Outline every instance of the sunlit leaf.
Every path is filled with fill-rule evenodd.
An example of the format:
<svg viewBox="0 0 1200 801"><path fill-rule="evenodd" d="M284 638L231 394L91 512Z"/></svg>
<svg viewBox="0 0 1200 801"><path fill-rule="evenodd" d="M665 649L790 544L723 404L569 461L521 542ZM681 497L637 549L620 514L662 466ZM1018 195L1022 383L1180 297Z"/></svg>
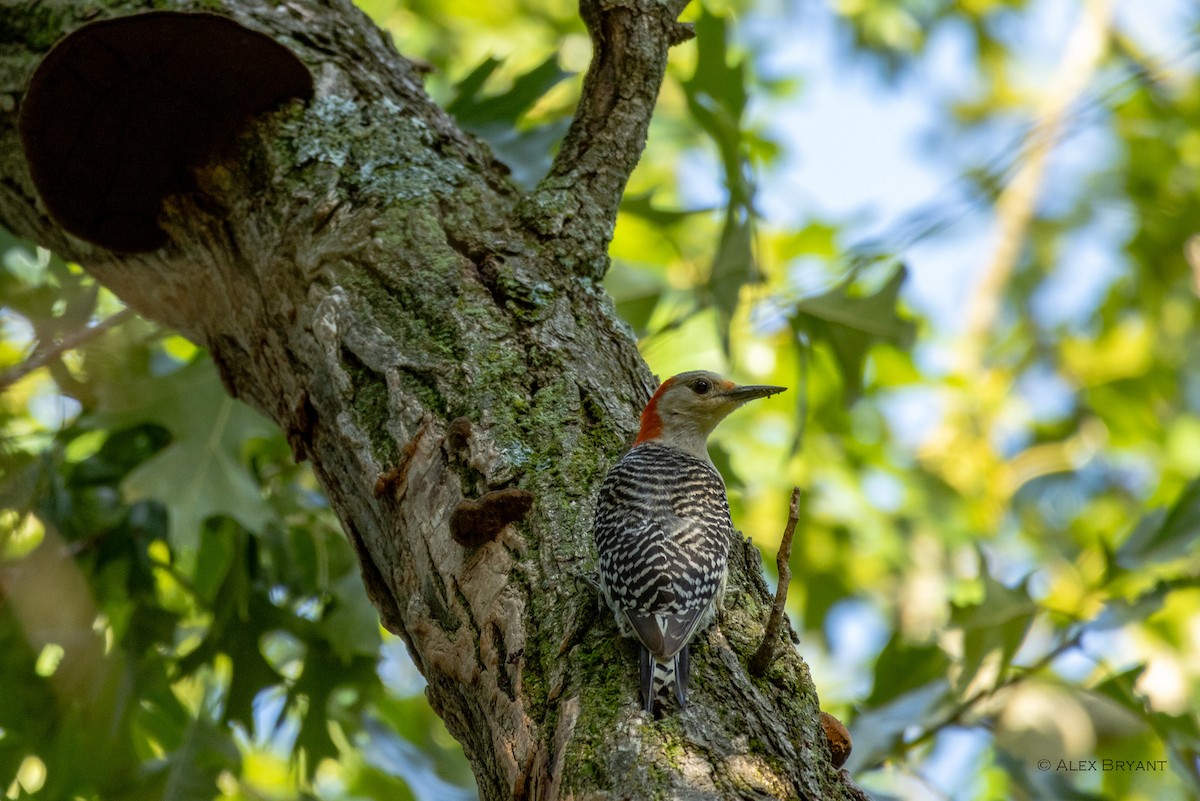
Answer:
<svg viewBox="0 0 1200 801"><path fill-rule="evenodd" d="M969 685L991 654L998 654L1000 669L1006 668L1028 632L1038 608L1029 596L1024 581L1017 588L1009 588L984 571L982 578L985 593L980 603L967 606L955 606L951 615L951 625L963 629L963 647L962 672L957 684L960 689Z"/></svg>
<svg viewBox="0 0 1200 801"><path fill-rule="evenodd" d="M1114 598L1106 602L1101 612L1086 624L1087 631L1101 631L1120 628L1132 622L1142 622L1161 609L1172 591L1187 584L1200 587L1200 579L1190 579L1183 582L1160 581L1148 590L1130 599Z"/></svg>

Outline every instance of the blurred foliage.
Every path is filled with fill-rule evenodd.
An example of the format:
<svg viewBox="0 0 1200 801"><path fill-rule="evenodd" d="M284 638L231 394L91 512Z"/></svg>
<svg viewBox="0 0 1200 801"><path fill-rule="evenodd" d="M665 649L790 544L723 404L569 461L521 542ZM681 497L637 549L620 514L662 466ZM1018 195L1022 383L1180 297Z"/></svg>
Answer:
<svg viewBox="0 0 1200 801"><path fill-rule="evenodd" d="M1182 8L1184 50L1157 53L1130 13L1104 19L1105 51L1078 96L1068 98L1047 176L1032 197L1011 275L990 290L978 279L998 244L972 232L950 268L920 255L975 220L993 226L1036 141L1044 93L1058 62L1037 64L1032 44L1051 19L1103 12L1106 3L906 0L840 0L829 10L781 1L711 0L688 7L698 38L674 50L647 149L622 206L607 286L659 375L702 366L793 389L738 413L715 436L714 457L729 480L735 520L772 560L792 484L805 489L804 517L795 537L789 607L825 707L847 723L855 739L849 769L879 799L1184 799L1200 797L1200 362L1197 316L1200 287L1200 77L1195 10ZM140 320L89 329L121 307L79 270L23 243L4 238L0 276L0 509L0 774L9 798L461 798L474 794L463 757L427 706L402 648L379 629L347 547L307 468L292 465L285 442L253 412L224 396L210 364L189 344ZM545 172L577 96L590 45L571 1L359 0L407 53L430 63L429 92L508 163L518 184L531 187ZM762 30L800 31L826 20L835 33L834 71L871 73L891 93L921 75L934 111L926 158L948 178L944 194L882 230L864 217L829 218L797 196L794 220L763 213L763 189L791 155L804 152L806 135L767 124L818 76L772 67L782 45ZM985 291L998 309L978 358L962 358L963 313ZM914 295L911 278L933 272L950 314ZM929 66L948 39L960 45L944 90Z"/></svg>
<svg viewBox="0 0 1200 801"><path fill-rule="evenodd" d="M462 754L418 692L421 686L397 639L382 640L376 612L365 597L355 557L306 466L296 466L284 438L259 414L226 396L211 361L190 344L137 319L88 339L88 317L110 315L120 304L77 268L4 235L4 345L8 356L43 359L48 365L6 386L0 413L0 686L0 772L8 797L121 799L429 797L470 798L471 775ZM55 342L72 331L80 346L59 353Z"/></svg>

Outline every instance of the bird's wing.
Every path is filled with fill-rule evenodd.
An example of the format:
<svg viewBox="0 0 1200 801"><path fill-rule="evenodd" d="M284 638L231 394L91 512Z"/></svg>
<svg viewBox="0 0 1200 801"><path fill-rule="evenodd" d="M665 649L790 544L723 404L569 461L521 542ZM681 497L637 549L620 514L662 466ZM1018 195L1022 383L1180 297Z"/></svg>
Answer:
<svg viewBox="0 0 1200 801"><path fill-rule="evenodd" d="M678 653L690 640L718 592L723 568L715 572L709 563L724 562L725 552L720 546L704 547L696 531L704 522L674 517L668 531L658 524L647 522L653 536L647 536L642 565L647 574L636 580L637 591L628 596L622 610L638 638L657 659L666 660Z"/></svg>

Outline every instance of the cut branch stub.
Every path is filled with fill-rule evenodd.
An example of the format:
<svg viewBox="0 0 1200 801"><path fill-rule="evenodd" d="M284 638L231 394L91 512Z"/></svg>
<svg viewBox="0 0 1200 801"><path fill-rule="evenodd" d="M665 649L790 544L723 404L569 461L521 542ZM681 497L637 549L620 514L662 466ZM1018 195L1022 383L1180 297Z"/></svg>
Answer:
<svg viewBox="0 0 1200 801"><path fill-rule="evenodd" d="M165 195L188 187L188 170L229 144L251 115L273 108L289 98L309 99L313 89L311 74L295 55L269 37L223 17L205 13L152 12L86 24L59 42L38 65L21 105L20 135L33 182L51 217L67 231L84 240L118 252L144 252L163 246L168 238L156 221Z"/></svg>

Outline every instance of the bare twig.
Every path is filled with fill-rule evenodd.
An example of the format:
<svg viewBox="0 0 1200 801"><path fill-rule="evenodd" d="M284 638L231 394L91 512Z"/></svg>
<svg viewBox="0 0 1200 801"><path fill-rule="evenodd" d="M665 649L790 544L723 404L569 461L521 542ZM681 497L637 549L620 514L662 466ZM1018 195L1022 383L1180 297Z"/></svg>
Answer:
<svg viewBox="0 0 1200 801"><path fill-rule="evenodd" d="M778 580L775 598L760 646L749 661L748 668L752 676L762 676L776 657L778 634L780 626L785 617L785 609L791 574L789 566L792 540L799 519L800 497L800 487L794 487L791 493L788 518L777 554L777 566Z"/></svg>
<svg viewBox="0 0 1200 801"><path fill-rule="evenodd" d="M94 338L124 323L133 317L135 313L132 309L126 308L91 326L81 327L54 343L43 348L39 346L27 359L0 374L0 390L6 389L34 371L47 365L54 359L66 352L77 348Z"/></svg>

